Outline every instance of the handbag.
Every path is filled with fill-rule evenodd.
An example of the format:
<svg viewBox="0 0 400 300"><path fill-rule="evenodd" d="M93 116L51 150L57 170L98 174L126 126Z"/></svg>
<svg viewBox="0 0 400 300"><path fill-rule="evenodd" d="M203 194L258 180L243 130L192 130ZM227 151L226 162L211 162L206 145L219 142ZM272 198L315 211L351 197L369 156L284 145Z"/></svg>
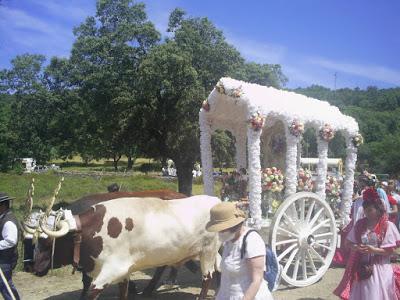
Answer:
<svg viewBox="0 0 400 300"><path fill-rule="evenodd" d="M371 262L371 257L370 257L367 263L360 263L357 269L357 273L359 280L365 280L371 277L373 273L373 265Z"/></svg>

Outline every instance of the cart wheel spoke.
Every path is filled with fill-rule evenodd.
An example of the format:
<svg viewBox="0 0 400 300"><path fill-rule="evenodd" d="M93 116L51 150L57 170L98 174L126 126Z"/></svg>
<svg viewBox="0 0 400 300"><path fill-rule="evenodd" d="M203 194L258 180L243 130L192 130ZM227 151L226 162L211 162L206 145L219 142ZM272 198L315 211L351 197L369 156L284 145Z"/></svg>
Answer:
<svg viewBox="0 0 400 300"><path fill-rule="evenodd" d="M331 221L330 219L326 219L324 220L318 224L318 225L311 229L311 234L313 233L322 227L330 223Z"/></svg>
<svg viewBox="0 0 400 300"><path fill-rule="evenodd" d="M314 256L315 255L324 265L325 263L325 261L316 250L312 247L310 247L310 250Z"/></svg>
<svg viewBox="0 0 400 300"><path fill-rule="evenodd" d="M298 239L290 239L286 240L282 240L278 242L276 242L275 246L276 244L276 246L281 245L293 243L297 243L298 241Z"/></svg>
<svg viewBox="0 0 400 300"><path fill-rule="evenodd" d="M300 213L300 220L303 221L304 221L305 217L305 199L303 198L301 199L300 200L300 209L299 207Z"/></svg>
<svg viewBox="0 0 400 300"><path fill-rule="evenodd" d="M314 274L317 274L317 270L314 263L313 259L308 249L307 252L307 256L310 262L310 264Z"/></svg>
<svg viewBox="0 0 400 300"><path fill-rule="evenodd" d="M295 280L297 280L297 276L299 267L300 260L300 256L298 256L295 262L294 266L292 279Z"/></svg>
<svg viewBox="0 0 400 300"><path fill-rule="evenodd" d="M284 219L288 222L290 227L291 227L292 230L297 231L297 230L296 226L295 221L291 220L293 219L285 213L283 213L283 215Z"/></svg>
<svg viewBox="0 0 400 300"><path fill-rule="evenodd" d="M280 227L277 229L285 233L286 233L287 236L292 237L298 237L298 234L297 234L282 227Z"/></svg>
<svg viewBox="0 0 400 300"><path fill-rule="evenodd" d="M314 245L321 247L330 251L331 249L331 247L325 245L317 242L315 242Z"/></svg>
<svg viewBox="0 0 400 300"><path fill-rule="evenodd" d="M290 255L286 263L285 264L284 270L282 271L286 274L287 273L290 266L292 262L299 250L298 248L297 248L293 250Z"/></svg>
<svg viewBox="0 0 400 300"><path fill-rule="evenodd" d="M306 258L304 254L304 252L302 252L302 263L303 279L306 280L307 278L307 273Z"/></svg>
<svg viewBox="0 0 400 300"><path fill-rule="evenodd" d="M281 261L282 259L283 258L294 249L297 248L297 244L294 244L292 245L286 249L277 257L278 261Z"/></svg>
<svg viewBox="0 0 400 300"><path fill-rule="evenodd" d="M315 239L317 240L324 237L333 237L334 234L331 232L326 232L328 233L323 233L314 235Z"/></svg>
<svg viewBox="0 0 400 300"><path fill-rule="evenodd" d="M309 224L309 225L311 228L318 219L321 214L324 210L324 207L323 207L319 209L317 213L316 213L312 219Z"/></svg>
<svg viewBox="0 0 400 300"><path fill-rule="evenodd" d="M311 200L313 201L311 202L307 212L306 220L304 220L308 223L309 222L313 211L315 206L315 200Z"/></svg>

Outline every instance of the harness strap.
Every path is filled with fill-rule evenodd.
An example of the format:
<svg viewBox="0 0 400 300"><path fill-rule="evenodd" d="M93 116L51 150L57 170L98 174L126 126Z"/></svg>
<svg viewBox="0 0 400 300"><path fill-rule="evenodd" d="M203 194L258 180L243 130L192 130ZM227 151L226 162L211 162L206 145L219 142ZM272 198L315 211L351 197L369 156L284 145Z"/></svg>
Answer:
<svg viewBox="0 0 400 300"><path fill-rule="evenodd" d="M247 231L243 238L241 250L241 258L242 260L245 254L247 242L246 241L247 236L252 232L257 232L258 234L258 231L253 229L251 229Z"/></svg>
<svg viewBox="0 0 400 300"><path fill-rule="evenodd" d="M74 274L79 265L80 257L80 248L82 240L82 231L80 219L78 214L73 216L75 219L77 228L75 233L73 235L73 241L74 245L73 250L73 263L72 261L73 269L72 274Z"/></svg>

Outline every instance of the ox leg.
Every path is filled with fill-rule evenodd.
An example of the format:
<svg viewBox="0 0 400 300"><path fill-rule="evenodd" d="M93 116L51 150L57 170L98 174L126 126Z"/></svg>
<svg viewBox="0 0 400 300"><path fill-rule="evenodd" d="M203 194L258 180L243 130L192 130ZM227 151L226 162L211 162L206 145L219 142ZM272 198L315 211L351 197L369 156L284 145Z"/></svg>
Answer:
<svg viewBox="0 0 400 300"><path fill-rule="evenodd" d="M111 261L113 262L108 261L108 262L102 265L100 273L94 279L91 286L89 296L89 300L97 299L99 295L110 283L115 282L121 282L121 280L127 280L129 277L129 267L122 262L116 261ZM128 287L126 283L126 290Z"/></svg>
<svg viewBox="0 0 400 300"><path fill-rule="evenodd" d="M82 291L79 299L82 300L86 300L88 296L88 292L90 288L92 280L92 278L88 276L85 272L82 272L82 277L83 289Z"/></svg>
<svg viewBox="0 0 400 300"><path fill-rule="evenodd" d="M209 275L207 277L203 278L202 282L202 286L201 291L199 296L199 300L203 300L206 299L210 285L212 277Z"/></svg>
<svg viewBox="0 0 400 300"><path fill-rule="evenodd" d="M155 289L160 279L166 268L166 266L162 266L157 268L151 280L148 285L147 285L143 291L143 295L146 296L150 296Z"/></svg>
<svg viewBox="0 0 400 300"><path fill-rule="evenodd" d="M171 266L170 271L167 281L166 279L166 284L168 284L172 285L177 284L178 269L174 267L172 267Z"/></svg>
<svg viewBox="0 0 400 300"><path fill-rule="evenodd" d="M129 281L130 280L126 279L125 280L119 283L119 299L122 300L128 300L128 293Z"/></svg>

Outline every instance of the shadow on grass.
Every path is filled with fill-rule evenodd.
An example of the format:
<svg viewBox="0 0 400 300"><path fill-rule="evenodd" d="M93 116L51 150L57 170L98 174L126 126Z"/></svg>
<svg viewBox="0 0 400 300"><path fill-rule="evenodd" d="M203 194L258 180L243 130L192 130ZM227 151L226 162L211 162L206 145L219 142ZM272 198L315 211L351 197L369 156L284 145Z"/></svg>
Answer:
<svg viewBox="0 0 400 300"><path fill-rule="evenodd" d="M143 300L155 299L174 300L192 300L197 298L198 294L191 293L182 291L175 287L161 286L151 296L147 297L140 294L130 294L128 299ZM110 286L104 290L101 294L98 299L101 300L110 300L119 299L119 288L117 284ZM54 300L60 300L79 299L80 294L82 290L76 290L74 291L64 292L57 295L51 296L43 299ZM148 280L135 280L135 284L140 288L137 289L141 290L148 284ZM185 286L185 288L189 288L192 286ZM212 299L211 297L208 299Z"/></svg>

